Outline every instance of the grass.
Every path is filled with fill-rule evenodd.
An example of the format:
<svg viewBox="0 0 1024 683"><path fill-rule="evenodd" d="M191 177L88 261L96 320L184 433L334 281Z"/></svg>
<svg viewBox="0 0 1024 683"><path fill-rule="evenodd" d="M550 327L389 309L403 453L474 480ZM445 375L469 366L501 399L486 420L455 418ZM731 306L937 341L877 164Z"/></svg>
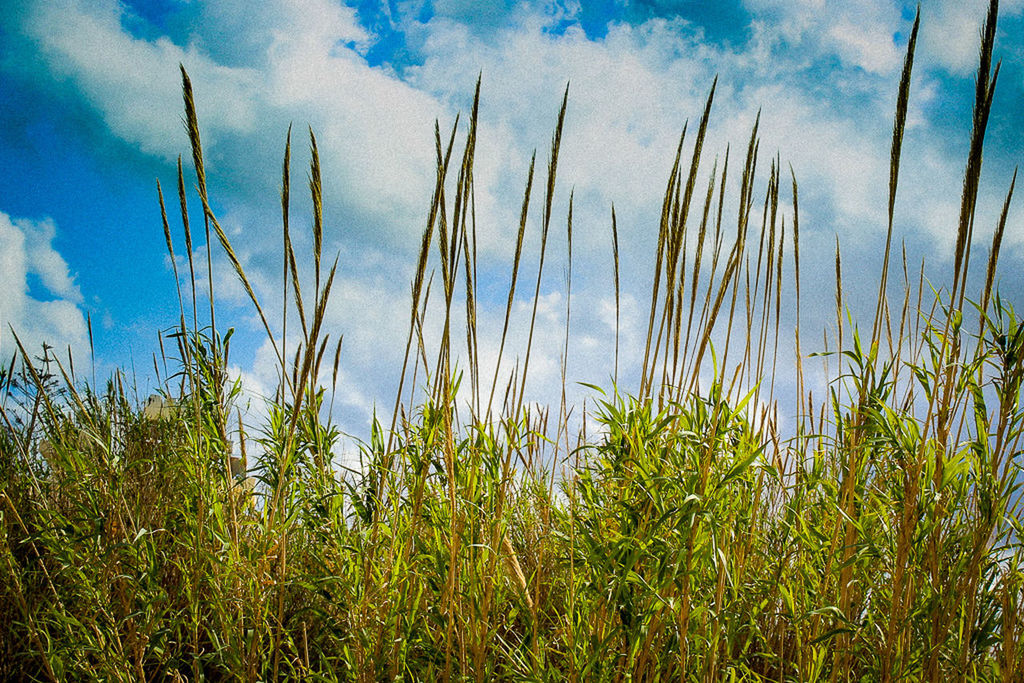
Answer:
<svg viewBox="0 0 1024 683"><path fill-rule="evenodd" d="M687 166L680 143L664 194L640 381L633 392L605 391L592 416L601 432L572 434L564 392L556 413L524 403L539 290L549 235L568 91L559 111L543 184L531 164L524 192L496 373L481 377L476 326L476 232L473 205L478 89L463 146L436 128L437 174L413 282L405 360L393 412L361 448L362 471L341 471L331 457L341 432L329 419L327 376L336 384L340 346L322 326L337 265L323 271L320 165L312 131L313 288L303 292L289 228L291 130L285 148L282 181L284 307L277 337L210 205L192 86L182 70L186 118L207 245L216 238L240 278L274 345L281 380L261 429L236 428L231 406L239 388L226 380L231 333L218 329L213 300L198 302L186 184L179 161L178 196L189 270L178 326L166 337L176 372L162 388L175 407L147 413L131 402L121 373L102 386L82 381L50 348L36 359L25 348L0 374L0 631L0 677L9 680L490 680L655 681L1024 680L1020 459L1024 324L993 287L1013 181L988 255L984 288L975 302L966 292L985 129L999 70L992 67L997 3L992 0L984 34L950 290L932 291L892 249L900 159L918 23L914 27L898 92L891 153L887 238L870 338L846 318L838 244L835 258L837 319L827 397L804 387L799 324L794 330L795 368L779 364L780 314L787 276L793 280L799 319L799 206L796 174L772 159L765 196L754 196L759 147L756 123L739 164L740 194L735 226L724 212L729 156L707 171L701 153L716 88L711 89ZM502 360L534 191L541 189L541 242L526 356ZM775 377L791 371L796 376L798 416L792 435L778 433ZM428 345L422 332L428 298L439 289L444 326L439 343ZM455 369L463 331L454 329L455 304L465 304L465 372ZM902 271L903 296L892 306L887 293L892 260ZM236 438L250 478L233 476L229 438ZM614 291L619 302L618 230L612 209ZM174 256L173 234L159 189L167 247ZM284 346L289 321L299 329L296 349ZM779 202L788 185L794 213L784 216ZM572 200L565 223L571 264Z"/></svg>

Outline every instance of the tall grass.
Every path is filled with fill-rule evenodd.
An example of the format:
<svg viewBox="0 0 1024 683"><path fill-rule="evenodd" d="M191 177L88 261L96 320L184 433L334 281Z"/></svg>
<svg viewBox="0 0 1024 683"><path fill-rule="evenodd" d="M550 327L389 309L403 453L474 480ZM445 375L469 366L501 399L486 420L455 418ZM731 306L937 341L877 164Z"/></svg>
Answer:
<svg viewBox="0 0 1024 683"><path fill-rule="evenodd" d="M188 77L182 69L186 122L207 243L216 238L260 316L277 358L280 380L261 430L245 429L231 411L239 387L227 380L231 333L217 328L214 293L198 302L186 184L179 160L178 192L190 287L178 290L181 313L163 360L178 369L162 385L171 409L146 412L134 405L120 373L101 386L84 382L48 347L36 358L26 349L0 372L0 618L0 677L10 680L638 680L1024 680L1020 467L1024 326L993 286L1014 177L989 251L984 289L974 304L966 291L985 131L998 72L992 65L997 3L993 0L983 33L976 99L950 290L931 291L901 255L903 293L894 306L889 297L899 170L918 24L915 20L898 92L892 139L886 245L870 338L845 321L839 247L836 252L837 327L827 397L815 396L803 383L797 172L771 159L764 196L755 194L760 148L756 121L741 159L705 161L702 149L716 91L712 84L688 163L679 144L662 201L640 382L633 392L598 390L597 433L572 434L564 391L557 415L524 402L540 287L557 189L558 158L569 94L561 101L540 198L534 198L534 162L527 175L495 375L482 377L476 317L477 257L474 177L479 83L462 145L458 119L447 137L435 127L436 179L412 284L405 360L393 411L361 447L362 471L343 471L332 457L341 432L330 420L327 375L337 382L340 345L323 325L338 262L324 272L321 172L315 137L310 133L313 228L312 290L303 290L290 227L291 130L285 144L281 191L283 294L278 338L210 204L196 107ZM541 241L525 356L502 359L520 275L527 218L534 200L541 202ZM791 434L778 432L775 377L795 372L798 418ZM780 364L781 307L797 310L795 368ZM443 300L441 339L429 346L422 330L435 277ZM724 212L727 180L740 179L736 222ZM619 304L618 228L612 211L614 301ZM289 307L299 317L296 348L285 347ZM165 237L174 262L174 233L158 186ZM230 439L237 439L245 473L234 473ZM465 303L466 330L453 330L459 300ZM572 263L572 200L565 225ZM453 361L462 348L468 361L462 374ZM787 184L793 213L782 210Z"/></svg>

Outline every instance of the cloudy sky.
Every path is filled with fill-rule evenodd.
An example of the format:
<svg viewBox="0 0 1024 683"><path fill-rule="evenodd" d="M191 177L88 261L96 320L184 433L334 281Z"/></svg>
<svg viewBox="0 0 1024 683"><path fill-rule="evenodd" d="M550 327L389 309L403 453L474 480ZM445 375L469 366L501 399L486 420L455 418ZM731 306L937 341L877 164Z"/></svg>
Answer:
<svg viewBox="0 0 1024 683"><path fill-rule="evenodd" d="M86 313L92 317L100 374L116 366L133 368L143 387L150 381L157 336L178 318L174 278L164 244L156 192L158 179L173 205L176 157L189 154L182 119L179 62L194 82L213 205L268 310L280 310L280 167L288 125L294 124L293 231L309 224L308 202L302 194L308 161L307 125L318 137L325 183L325 254L341 256L327 331L344 337L338 410L345 428L360 433L375 404L389 407L403 349L411 279L434 179L434 121L445 131L470 105L477 76L482 75L476 199L481 271L481 356L493 364L519 210L531 153L545 160L564 88L569 91L551 250L539 302L540 334L530 376L537 400L556 401L566 299L564 226L569 193L575 193L570 381L610 384L614 320L609 217L613 201L619 220L623 275L622 370L627 390L639 364L661 198L682 125L698 119L715 75L719 78L704 164L744 146L757 112L761 110L761 189L773 156L792 166L801 187L801 240L806 316L820 332L833 298L831 251L839 236L850 302L872 301L884 236L889 146L896 89L916 5L894 0L645 0L478 2L467 0L219 0L22 0L0 6L0 259L0 354L12 353L8 323L28 341L86 350ZM987 3L980 0L924 0L897 211L897 235L938 285L949 270L969 130L980 25ZM1024 0L1003 0L996 49L1002 68L989 129L976 235L986 245L1014 169L1024 156ZM252 397L272 390L276 378L261 328L222 258L214 258L219 321L237 328L232 364ZM1024 211L1012 208L1004 248L1001 289L1013 301L1024 295ZM535 202L528 227L524 270L513 319L512 355L521 351L535 271L540 212ZM170 213L177 251L183 253L180 220ZM298 239L300 253L309 254L308 234Z"/></svg>

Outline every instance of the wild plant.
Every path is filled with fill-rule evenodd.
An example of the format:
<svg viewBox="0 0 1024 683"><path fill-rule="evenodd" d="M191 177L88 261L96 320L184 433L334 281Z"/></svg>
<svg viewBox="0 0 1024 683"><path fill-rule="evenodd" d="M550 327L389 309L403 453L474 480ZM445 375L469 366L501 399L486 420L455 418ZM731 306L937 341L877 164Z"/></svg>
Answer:
<svg viewBox="0 0 1024 683"><path fill-rule="evenodd" d="M836 321L817 354L800 327L801 262L798 170L761 157L758 116L741 152L706 161L705 142L718 85L713 82L689 148L684 128L668 174L658 224L641 368L632 392L620 387L618 329L612 388L591 387L596 401L576 434L565 392L571 309L567 303L561 394L548 410L526 400L537 310L558 193L559 151L571 98L565 90L544 169L531 160L518 221L496 369L484 377L480 348L474 168L480 99L479 81L463 139L458 118L446 136L435 124L436 175L414 272L404 357L391 415L375 416L357 468L344 468L336 455L342 433L330 411L339 372L341 337L324 324L338 262L325 269L322 173L315 135L309 131L313 272L301 272L291 230L291 129L285 141L281 178L283 307L278 322L268 316L212 206L192 85L182 68L185 118L196 182L189 192L179 159L177 186L187 277L158 185L163 229L178 285L180 318L161 338L163 406L146 413L121 372L100 388L75 375L73 361L48 348L36 359L18 342L18 357L0 371L0 618L0 676L12 680L380 680L1020 680L1024 675L1021 535L1024 326L994 284L1016 177L1012 180L990 245L980 297L967 297L983 145L1000 66L993 65L997 2L992 0L984 27L952 274L935 290L894 246L900 166L919 22L915 20L897 93L889 169L887 233L871 327L857 326L845 304L838 237L835 257ZM232 331L219 328L214 290L201 302L189 205L195 195L201 212L209 284L214 240L250 298L276 357L279 380L262 425L244 425L233 405L240 389L227 372ZM524 356L505 358L514 303L525 288L530 305ZM522 258L533 203L540 203L540 245L535 273ZM618 223L611 208L611 266L619 325L620 267ZM782 307L795 310L793 368L785 361ZM573 197L565 219L568 291L572 286ZM805 381L804 364L826 363L827 387ZM795 403L793 428L779 427L780 401ZM902 276L902 297L891 304L889 278L895 266ZM442 315L439 338L425 334L426 315ZM736 214L727 213L726 189L737 178ZM785 394L775 379L791 371L796 395Z"/></svg>

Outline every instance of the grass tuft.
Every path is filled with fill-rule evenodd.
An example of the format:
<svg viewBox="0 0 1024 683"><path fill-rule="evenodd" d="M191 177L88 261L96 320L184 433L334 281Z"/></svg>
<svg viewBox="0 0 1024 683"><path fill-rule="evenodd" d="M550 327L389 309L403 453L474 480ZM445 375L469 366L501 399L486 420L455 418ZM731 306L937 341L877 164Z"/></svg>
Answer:
<svg viewBox="0 0 1024 683"><path fill-rule="evenodd" d="M616 315L613 390L596 392L576 435L565 396L570 334L574 194L568 200L565 346L561 352L562 392L557 413L524 402L563 134L567 127L568 86L558 111L541 207L540 246L525 355L501 366L520 276L537 156L527 172L495 373L484 377L478 346L475 178L480 81L463 138L457 118L446 141L435 123L436 179L411 285L409 330L390 422L373 421L358 470L344 469L333 459L341 433L330 417L341 363L342 338L332 339L325 321L339 260L321 273L325 231L320 161L311 130L312 292L303 292L290 224L290 127L282 167L282 312L272 327L209 198L196 105L188 76L182 68L185 119L209 249L211 231L250 298L274 347L280 380L263 425L247 428L233 410L240 387L227 380L232 331L218 329L211 286L208 323L200 318L185 181L179 157L177 183L190 287L178 286L180 320L161 337L162 394L140 407L119 372L102 385L83 382L49 346L36 358L15 338L19 354L0 368L0 633L0 680L530 680L611 681L1024 680L1024 550L1021 546L1024 324L997 290L997 264L1017 174L1011 181L995 231L978 304L964 309L985 129L999 70L992 67L997 6L992 0L985 24L950 291L925 289L924 264L915 279L902 244L902 307L889 311L888 284L898 178L919 17L915 21L898 90L890 158L886 246L870 337L864 337L846 306L838 235L834 254L836 330L823 336L826 396L805 388L800 325L801 259L796 170L785 184L781 157L771 159L763 197L757 195L760 114L754 121L741 170L730 175L728 150L698 190L702 151L717 81L711 85L687 168L682 133L663 195L642 364L632 392L619 387L620 262L618 225L610 209ZM788 432L778 424L781 379L795 372L797 416ZM795 365L788 369L779 351L783 305L795 308ZM442 336L432 348L422 333L427 311L444 310ZM161 224L176 279L175 238L158 183ZM739 192L735 228L723 224L726 189L736 179ZM466 304L466 335L451 330L452 305ZM444 308L426 307L438 273ZM300 328L285 347L291 306Z"/></svg>

